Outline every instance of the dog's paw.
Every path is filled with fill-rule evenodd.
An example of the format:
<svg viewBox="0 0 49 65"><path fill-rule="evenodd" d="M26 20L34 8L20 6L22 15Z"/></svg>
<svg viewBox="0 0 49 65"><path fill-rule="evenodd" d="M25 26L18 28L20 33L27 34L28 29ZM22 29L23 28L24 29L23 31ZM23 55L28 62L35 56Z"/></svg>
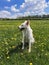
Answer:
<svg viewBox="0 0 49 65"><path fill-rule="evenodd" d="M22 51L24 48L25 47L22 47Z"/></svg>
<svg viewBox="0 0 49 65"><path fill-rule="evenodd" d="M30 53L31 52L30 48L28 52Z"/></svg>

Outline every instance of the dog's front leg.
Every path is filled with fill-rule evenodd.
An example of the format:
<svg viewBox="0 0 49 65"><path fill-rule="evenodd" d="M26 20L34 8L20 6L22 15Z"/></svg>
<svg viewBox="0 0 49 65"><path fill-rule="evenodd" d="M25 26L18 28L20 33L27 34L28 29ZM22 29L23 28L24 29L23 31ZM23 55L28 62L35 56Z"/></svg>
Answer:
<svg viewBox="0 0 49 65"><path fill-rule="evenodd" d="M31 41L29 41L29 54L31 51Z"/></svg>
<svg viewBox="0 0 49 65"><path fill-rule="evenodd" d="M24 49L24 32L21 33L23 33L22 44L23 42L22 49Z"/></svg>

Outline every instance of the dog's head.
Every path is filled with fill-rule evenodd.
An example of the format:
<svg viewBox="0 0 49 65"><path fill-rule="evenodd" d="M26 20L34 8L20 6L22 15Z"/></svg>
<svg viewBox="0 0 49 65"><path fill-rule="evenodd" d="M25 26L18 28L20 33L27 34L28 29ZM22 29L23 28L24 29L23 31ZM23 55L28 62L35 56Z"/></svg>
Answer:
<svg viewBox="0 0 49 65"><path fill-rule="evenodd" d="M22 31L28 27L29 24L30 26L30 22L31 21L27 20L19 26L19 29Z"/></svg>

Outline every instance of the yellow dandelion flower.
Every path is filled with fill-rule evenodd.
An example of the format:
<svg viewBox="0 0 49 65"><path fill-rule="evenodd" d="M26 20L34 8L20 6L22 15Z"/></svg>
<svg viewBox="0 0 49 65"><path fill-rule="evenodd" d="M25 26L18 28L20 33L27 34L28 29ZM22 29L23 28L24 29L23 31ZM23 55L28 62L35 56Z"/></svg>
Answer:
<svg viewBox="0 0 49 65"><path fill-rule="evenodd" d="M33 65L31 62L30 65Z"/></svg>
<svg viewBox="0 0 49 65"><path fill-rule="evenodd" d="M7 56L7 60L8 59L11 57Z"/></svg>
<svg viewBox="0 0 49 65"><path fill-rule="evenodd" d="M16 46L12 46L12 48L16 48Z"/></svg>
<svg viewBox="0 0 49 65"><path fill-rule="evenodd" d="M47 52L45 55L47 56Z"/></svg>
<svg viewBox="0 0 49 65"><path fill-rule="evenodd" d="M11 38L12 40L16 40L16 38Z"/></svg>
<svg viewBox="0 0 49 65"><path fill-rule="evenodd" d="M16 38L13 39L16 40Z"/></svg>
<svg viewBox="0 0 49 65"><path fill-rule="evenodd" d="M6 45L8 45L8 42L5 42Z"/></svg>

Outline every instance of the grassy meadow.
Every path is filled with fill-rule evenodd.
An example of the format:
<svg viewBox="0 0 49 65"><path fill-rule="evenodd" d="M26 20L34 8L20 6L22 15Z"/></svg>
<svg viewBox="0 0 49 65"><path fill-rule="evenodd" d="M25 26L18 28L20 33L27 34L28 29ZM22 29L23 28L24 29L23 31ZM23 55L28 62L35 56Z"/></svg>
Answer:
<svg viewBox="0 0 49 65"><path fill-rule="evenodd" d="M28 49L26 45L24 50L21 49L22 43L21 45L22 34L18 28L19 25L23 22L25 21L23 20L0 20L0 65L49 65L49 20L31 20L30 24L32 29L33 29L34 39L35 37L35 42L32 46L32 50L31 53L28 53Z"/></svg>

